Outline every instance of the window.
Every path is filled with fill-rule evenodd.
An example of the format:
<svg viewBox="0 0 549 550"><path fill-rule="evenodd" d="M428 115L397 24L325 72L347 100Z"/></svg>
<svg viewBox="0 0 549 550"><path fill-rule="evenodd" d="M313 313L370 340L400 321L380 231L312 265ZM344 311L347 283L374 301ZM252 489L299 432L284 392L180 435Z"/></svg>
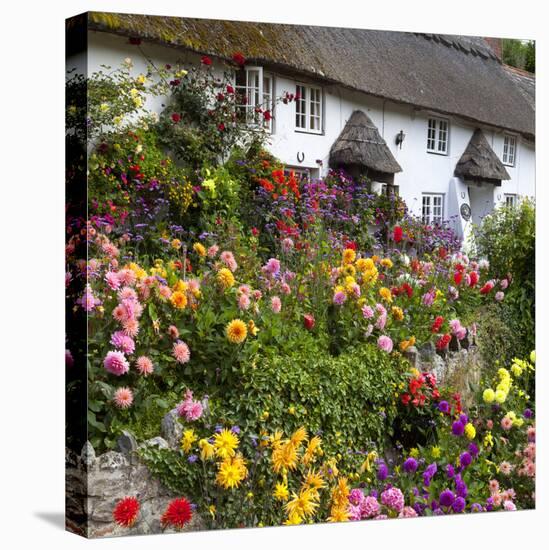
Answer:
<svg viewBox="0 0 549 550"><path fill-rule="evenodd" d="M292 171L295 177L300 181L303 180L309 180L314 179L319 177L319 168L305 168L301 167L285 166L284 170L284 174L288 177Z"/></svg>
<svg viewBox="0 0 549 550"><path fill-rule="evenodd" d="M444 194L422 194L422 223L428 225L441 224L443 220L444 204Z"/></svg>
<svg viewBox="0 0 549 550"><path fill-rule="evenodd" d="M505 134L504 138L502 161L504 165L511 166L515 166L516 152L516 136L506 135Z"/></svg>
<svg viewBox="0 0 549 550"><path fill-rule="evenodd" d="M504 196L505 202L505 206L512 207L516 206L517 202L517 195L515 194L505 194Z"/></svg>
<svg viewBox="0 0 549 550"><path fill-rule="evenodd" d="M428 121L427 148L428 152L445 155L448 154L448 144L449 124L447 119L431 118Z"/></svg>
<svg viewBox="0 0 549 550"><path fill-rule="evenodd" d="M322 89L318 87L307 86L300 84L296 84L296 98L295 103L296 107L295 124L296 130L322 134Z"/></svg>
<svg viewBox="0 0 549 550"><path fill-rule="evenodd" d="M237 121L246 123L251 126L259 126L262 124L267 130L272 131L272 118L264 116L263 112L268 110L272 116L273 106L273 84L274 80L272 75L263 72L262 67L247 67L247 68L237 71L235 75L236 109Z"/></svg>

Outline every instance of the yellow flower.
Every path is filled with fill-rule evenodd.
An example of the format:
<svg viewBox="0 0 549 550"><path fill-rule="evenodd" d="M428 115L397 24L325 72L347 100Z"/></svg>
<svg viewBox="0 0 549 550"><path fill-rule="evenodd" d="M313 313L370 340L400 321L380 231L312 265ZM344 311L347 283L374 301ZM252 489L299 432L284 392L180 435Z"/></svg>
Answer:
<svg viewBox="0 0 549 550"><path fill-rule="evenodd" d="M356 273L356 269L355 268L352 264L347 264L349 265L345 265L342 269L342 274L346 276L354 277Z"/></svg>
<svg viewBox="0 0 549 550"><path fill-rule="evenodd" d="M303 520L303 519L300 515L296 513L293 513L288 516L288 518L284 521L284 525L297 525L302 524Z"/></svg>
<svg viewBox="0 0 549 550"><path fill-rule="evenodd" d="M209 460L213 458L215 454L215 449L214 445L210 443L207 439L201 439L198 444L198 446L200 449L200 456L203 461Z"/></svg>
<svg viewBox="0 0 549 550"><path fill-rule="evenodd" d="M404 317L404 315L403 311L400 307L396 306L394 306L391 308L391 312L395 320L396 319L398 321L402 321Z"/></svg>
<svg viewBox="0 0 549 550"><path fill-rule="evenodd" d="M193 246L193 250L201 257L205 257L206 255L206 250L204 246L200 243L195 243Z"/></svg>
<svg viewBox="0 0 549 550"><path fill-rule="evenodd" d="M493 445L493 437L491 433L492 432L487 432L487 433L484 438L484 446L487 447L492 447Z"/></svg>
<svg viewBox="0 0 549 550"><path fill-rule="evenodd" d="M243 321L239 319L235 319L228 324L226 328L226 334L227 338L231 343L238 344L243 343L247 336L247 329L246 325Z"/></svg>
<svg viewBox="0 0 549 550"><path fill-rule="evenodd" d="M353 263L354 262L356 257L356 253L353 249L347 248L343 251L342 262L344 265Z"/></svg>
<svg viewBox="0 0 549 550"><path fill-rule="evenodd" d="M412 448L409 453L411 457L416 458L420 457L419 456L419 450L416 448Z"/></svg>
<svg viewBox="0 0 549 550"><path fill-rule="evenodd" d="M181 240L176 238L174 238L171 242L172 249L173 248L177 250L181 248L182 244Z"/></svg>
<svg viewBox="0 0 549 550"><path fill-rule="evenodd" d="M536 360L536 353L534 349L530 354L530 362L533 364L535 364Z"/></svg>
<svg viewBox="0 0 549 550"><path fill-rule="evenodd" d="M212 517L213 518L215 519L216 511L216 506L212 504L212 505L209 506L208 510Z"/></svg>
<svg viewBox="0 0 549 550"><path fill-rule="evenodd" d="M309 470L304 480L303 486L313 488L317 490L324 488L325 484L321 473L314 470Z"/></svg>
<svg viewBox="0 0 549 550"><path fill-rule="evenodd" d="M314 458L315 454L321 449L321 439L319 436L315 436L310 439L302 459L302 463L306 465L310 463Z"/></svg>
<svg viewBox="0 0 549 550"><path fill-rule="evenodd" d="M385 258L380 261L382 266L389 268L389 269L393 267L393 263L389 258Z"/></svg>
<svg viewBox="0 0 549 550"><path fill-rule="evenodd" d="M248 472L245 461L240 454L232 458L225 458L218 466L218 472L216 478L216 482L225 489L230 489L238 487L242 481L246 478Z"/></svg>
<svg viewBox="0 0 549 550"><path fill-rule="evenodd" d="M515 377L519 377L522 373L522 368L516 363L512 365L511 369L512 373Z"/></svg>
<svg viewBox="0 0 549 550"><path fill-rule="evenodd" d="M360 272L364 272L373 270L375 269L375 265L371 258L361 258L356 261L356 267Z"/></svg>
<svg viewBox="0 0 549 550"><path fill-rule="evenodd" d="M472 423L468 422L465 426L464 431L466 437L470 440L474 439L476 435L476 430Z"/></svg>
<svg viewBox="0 0 549 550"><path fill-rule="evenodd" d="M306 429L302 426L302 427L298 428L292 435L290 439L291 443L297 448L299 448L303 441L307 440L307 433Z"/></svg>
<svg viewBox="0 0 549 550"><path fill-rule="evenodd" d="M235 450L239 444L239 440L238 436L231 431L224 428L222 431L214 435L214 442L215 452L217 456L223 459L229 458L235 456Z"/></svg>
<svg viewBox="0 0 549 550"><path fill-rule="evenodd" d="M433 446L431 449L431 453L432 457L436 459L440 457L441 455L441 451L440 447L436 446Z"/></svg>
<svg viewBox="0 0 549 550"><path fill-rule="evenodd" d="M507 395L505 391L501 389L497 389L495 393L495 398L496 402L500 404L504 403L507 397Z"/></svg>
<svg viewBox="0 0 549 550"><path fill-rule="evenodd" d="M298 456L296 446L290 441L286 439L285 443L273 448L272 457L272 465L274 473L278 473L284 469L293 470L297 468Z"/></svg>
<svg viewBox="0 0 549 550"><path fill-rule="evenodd" d="M316 490L309 488L301 489L299 495L294 492L292 494L292 499L285 506L287 512L289 517L293 516L295 514L301 518L313 516L319 504L318 505L319 496Z"/></svg>
<svg viewBox="0 0 549 550"><path fill-rule="evenodd" d="M386 302L391 303L393 298L390 289L386 288L387 287L383 287L379 289L379 294L383 300L388 301Z"/></svg>
<svg viewBox="0 0 549 550"><path fill-rule="evenodd" d="M100 106L100 111L103 112L107 112L109 109L109 105L106 103L101 103Z"/></svg>
<svg viewBox="0 0 549 550"><path fill-rule="evenodd" d="M283 482L280 482L275 485L275 488L273 492L273 495L276 500L283 501L287 501L289 497L289 493L288 489L287 484Z"/></svg>
<svg viewBox="0 0 549 550"><path fill-rule="evenodd" d="M494 401L495 397L495 391L490 388L488 388L484 390L483 395L483 399L485 403L491 403Z"/></svg>
<svg viewBox="0 0 549 550"><path fill-rule="evenodd" d="M186 292L188 288L188 283L180 279L173 285L173 290L175 291Z"/></svg>
<svg viewBox="0 0 549 550"><path fill-rule="evenodd" d="M170 301L173 306L178 309L184 309L186 306L188 302L185 292L177 291L173 292L170 298Z"/></svg>
<svg viewBox="0 0 549 550"><path fill-rule="evenodd" d="M181 441L181 447L185 453L189 453L192 448L194 442L198 439L193 429L187 429L183 434Z"/></svg>
<svg viewBox="0 0 549 550"><path fill-rule="evenodd" d="M140 84L144 84L146 82L146 78L145 75L141 74L136 78L136 81Z"/></svg>
<svg viewBox="0 0 549 550"><path fill-rule="evenodd" d="M410 347L414 346L416 342L416 340L415 336L411 336L408 340L403 340L399 345L401 351L405 351Z"/></svg>
<svg viewBox="0 0 549 550"><path fill-rule="evenodd" d="M252 320L251 319L248 323L248 331L254 336L256 336L258 333L260 329L256 326L254 321Z"/></svg>
<svg viewBox="0 0 549 550"><path fill-rule="evenodd" d="M235 282L234 275L230 270L226 268L221 268L217 274L216 278L221 287L225 290L234 286Z"/></svg>

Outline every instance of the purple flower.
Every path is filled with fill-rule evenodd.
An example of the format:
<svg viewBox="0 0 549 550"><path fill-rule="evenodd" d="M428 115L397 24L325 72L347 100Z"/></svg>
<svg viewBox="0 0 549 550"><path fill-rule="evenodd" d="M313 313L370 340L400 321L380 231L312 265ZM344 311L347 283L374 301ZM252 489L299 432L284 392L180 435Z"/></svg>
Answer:
<svg viewBox="0 0 549 550"><path fill-rule="evenodd" d="M194 454L191 454L187 459L189 463L194 463L198 460L198 456Z"/></svg>
<svg viewBox="0 0 549 550"><path fill-rule="evenodd" d="M455 496L453 492L449 489L444 489L446 490L442 491L439 497L439 502L441 506L443 506L448 507L452 505L455 499Z"/></svg>
<svg viewBox="0 0 549 550"><path fill-rule="evenodd" d="M378 470L377 475L378 480L383 481L388 477L388 469L385 463L384 462L380 462L378 466Z"/></svg>
<svg viewBox="0 0 549 550"><path fill-rule="evenodd" d="M483 510L482 506L478 503L473 503L471 506L471 512L475 513L482 512Z"/></svg>
<svg viewBox="0 0 549 550"><path fill-rule="evenodd" d="M234 434L239 434L240 432L241 431L239 426L237 425L233 425L230 431Z"/></svg>
<svg viewBox="0 0 549 550"><path fill-rule="evenodd" d="M462 476L456 476L455 481L456 491L456 495L464 498L466 497L468 493L468 489L466 484L461 477Z"/></svg>
<svg viewBox="0 0 549 550"><path fill-rule="evenodd" d="M449 413L450 409L450 406L448 402L443 400L439 402L438 407L439 411L440 411L446 414Z"/></svg>
<svg viewBox="0 0 549 550"><path fill-rule="evenodd" d="M527 408L527 409L524 410L523 414L524 418L528 419L532 418L533 414L532 410L531 410Z"/></svg>
<svg viewBox="0 0 549 550"><path fill-rule="evenodd" d="M459 496L454 500L452 504L452 508L455 513L462 513L465 508L466 502L464 498Z"/></svg>
<svg viewBox="0 0 549 550"><path fill-rule="evenodd" d="M471 442L468 448L470 453L475 457L479 454L479 449L477 445L473 442Z"/></svg>
<svg viewBox="0 0 549 550"><path fill-rule="evenodd" d="M462 413L461 415L460 413L459 421L464 425L466 425L468 423L469 419L467 415Z"/></svg>
<svg viewBox="0 0 549 550"><path fill-rule="evenodd" d="M449 464L446 467L446 473L449 478L453 478L455 475L455 471L453 465Z"/></svg>
<svg viewBox="0 0 549 550"><path fill-rule="evenodd" d="M460 463L463 468L465 468L471 464L472 460L471 454L468 451L464 452L460 455Z"/></svg>
<svg viewBox="0 0 549 550"><path fill-rule="evenodd" d="M464 424L460 421L455 421L452 425L452 432L455 436L459 436L463 435L464 431Z"/></svg>
<svg viewBox="0 0 549 550"><path fill-rule="evenodd" d="M416 459L412 457L409 457L403 464L403 468L405 472L410 473L415 473L418 467L418 463Z"/></svg>

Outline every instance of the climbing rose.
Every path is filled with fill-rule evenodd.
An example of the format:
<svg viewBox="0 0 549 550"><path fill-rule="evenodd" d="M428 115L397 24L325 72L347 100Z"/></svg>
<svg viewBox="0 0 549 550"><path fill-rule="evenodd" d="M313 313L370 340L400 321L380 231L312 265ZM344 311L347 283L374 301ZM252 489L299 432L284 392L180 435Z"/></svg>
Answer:
<svg viewBox="0 0 549 550"><path fill-rule="evenodd" d="M210 57L206 56L202 56L201 61L201 63L207 66L212 65L212 61Z"/></svg>
<svg viewBox="0 0 549 550"><path fill-rule="evenodd" d="M235 52L232 57L233 61L239 65L242 66L246 63L246 60L244 56L241 52Z"/></svg>
<svg viewBox="0 0 549 550"><path fill-rule="evenodd" d="M180 122L181 118L181 115L178 113L173 113L171 116L172 121L175 123L176 123Z"/></svg>

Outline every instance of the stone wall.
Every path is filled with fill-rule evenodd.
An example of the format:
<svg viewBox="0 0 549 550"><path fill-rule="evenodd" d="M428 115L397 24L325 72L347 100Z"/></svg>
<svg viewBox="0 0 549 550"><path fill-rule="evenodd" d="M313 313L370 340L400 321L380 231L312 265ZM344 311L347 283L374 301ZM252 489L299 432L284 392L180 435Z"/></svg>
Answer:
<svg viewBox="0 0 549 550"><path fill-rule="evenodd" d="M67 450L66 463L66 505L67 529L78 534L91 538L135 534L146 534L175 531L161 528L160 518L170 500L181 495L174 495L156 479L154 479L148 469L137 457L137 449L142 446L154 445L167 448L168 444L164 438L158 437L149 440L138 446L132 435L126 432L119 438L117 451L110 451L98 456L88 441L79 455ZM117 502L127 496L136 496L140 503L140 513L137 521L131 529L120 527L113 520L112 512ZM198 518L194 517L184 530L198 530Z"/></svg>

